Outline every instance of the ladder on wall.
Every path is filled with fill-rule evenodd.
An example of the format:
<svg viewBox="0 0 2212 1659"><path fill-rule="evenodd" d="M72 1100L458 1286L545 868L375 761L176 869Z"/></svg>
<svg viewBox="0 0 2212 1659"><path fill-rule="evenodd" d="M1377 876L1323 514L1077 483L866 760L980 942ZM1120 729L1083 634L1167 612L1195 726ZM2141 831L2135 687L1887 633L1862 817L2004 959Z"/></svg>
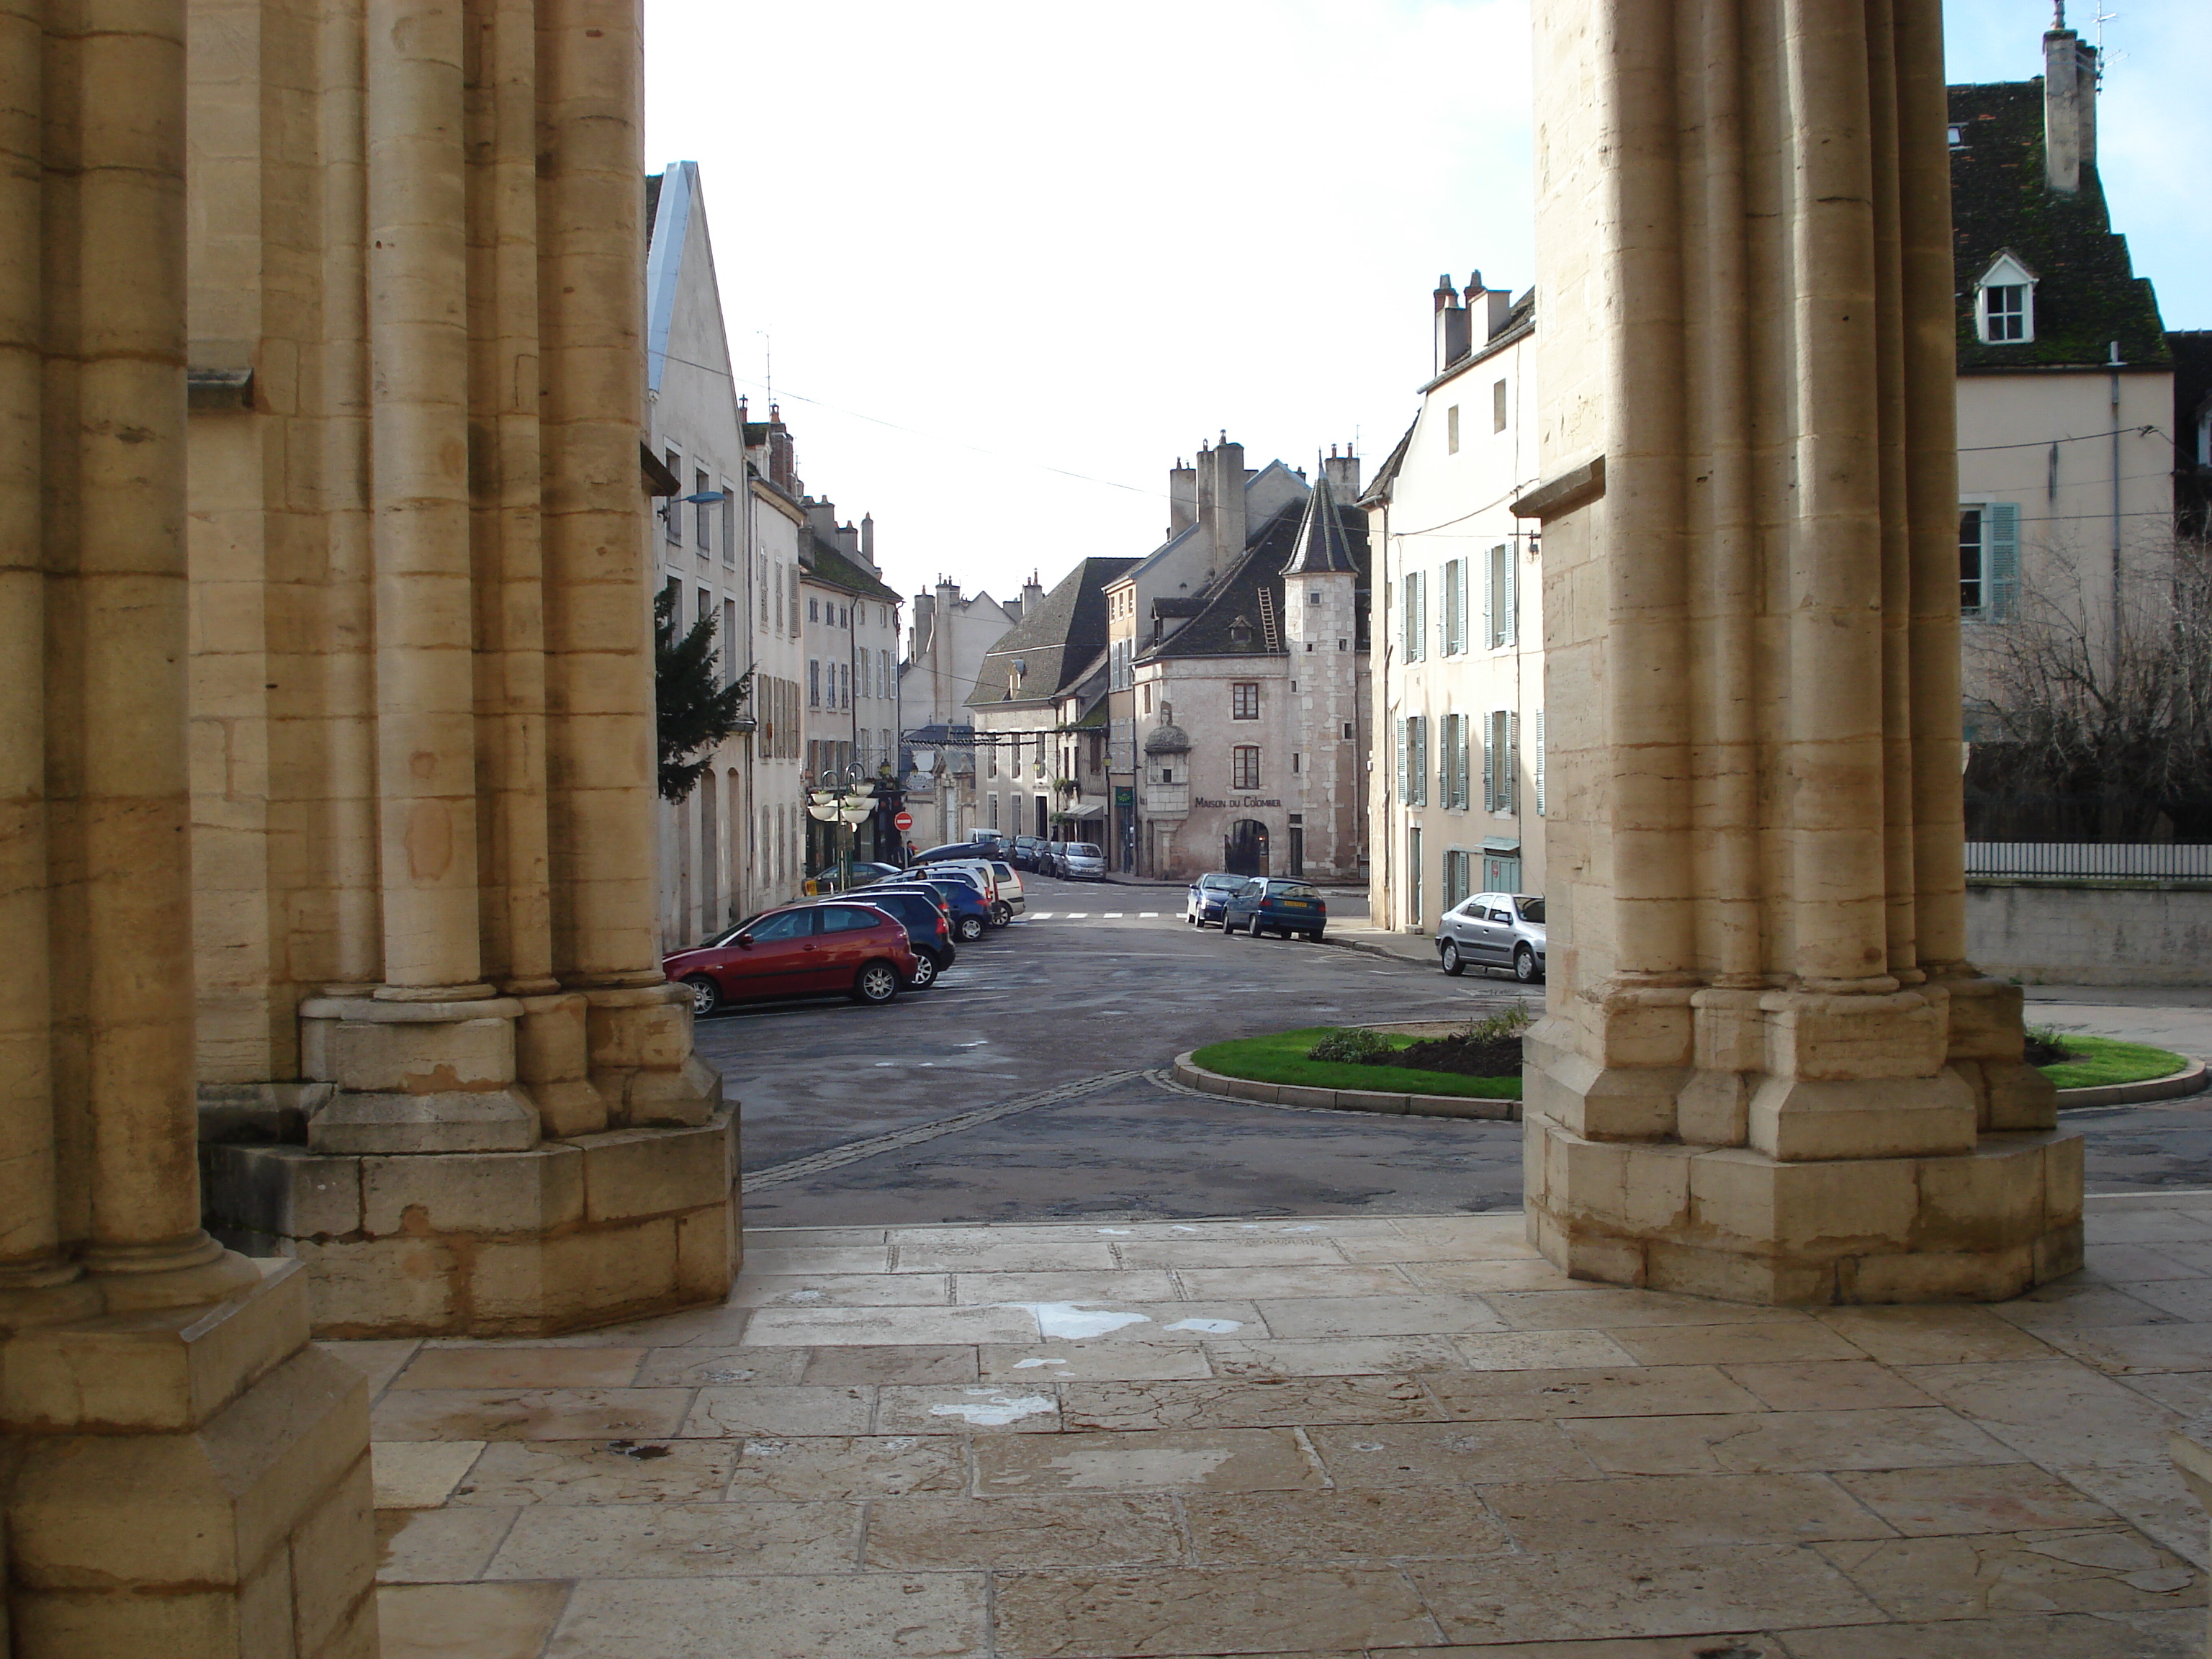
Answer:
<svg viewBox="0 0 2212 1659"><path fill-rule="evenodd" d="M1281 641L1271 589L1262 585L1258 590L1258 607L1260 611L1264 644L1267 652L1275 653L1281 650Z"/></svg>

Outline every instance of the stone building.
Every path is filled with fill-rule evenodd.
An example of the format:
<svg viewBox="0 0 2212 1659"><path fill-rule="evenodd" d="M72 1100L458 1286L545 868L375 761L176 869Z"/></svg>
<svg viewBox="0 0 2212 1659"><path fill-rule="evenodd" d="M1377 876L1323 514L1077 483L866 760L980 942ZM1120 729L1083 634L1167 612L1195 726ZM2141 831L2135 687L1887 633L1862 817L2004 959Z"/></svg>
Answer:
<svg viewBox="0 0 2212 1659"><path fill-rule="evenodd" d="M1370 909L1378 925L1414 933L1433 929L1437 917L1475 892L1543 892L1546 873L1541 821L1545 805L1540 543L1531 525L1513 516L1511 498L1535 480L1534 295L1487 289L1477 272L1463 295L1444 277L1434 293L1436 351L1415 419L1360 501L1369 514L1381 597L1373 677L1376 753L1366 779L1370 819Z"/></svg>
<svg viewBox="0 0 2212 1659"><path fill-rule="evenodd" d="M747 496L743 529L751 565L751 616L748 647L756 677L752 702L750 831L744 843L748 902L753 910L783 902L799 895L805 872L805 757L803 724L805 659L800 548L808 529L805 508L799 497L793 439L776 407L771 404L767 420L745 422Z"/></svg>
<svg viewBox="0 0 2212 1659"><path fill-rule="evenodd" d="M2168 566L2174 526L2174 362L2150 282L2133 273L2125 238L2113 231L2097 167L2097 52L2063 27L2044 35L2046 74L2038 80L1948 88L1958 370L1960 608L1966 620L1969 705L1980 698L1977 658L2004 623L2055 609L2100 636L2108 635L2115 605Z"/></svg>
<svg viewBox="0 0 2212 1659"><path fill-rule="evenodd" d="M1051 590L1035 598L1024 588L1024 616L987 652L965 702L975 729L975 790L979 802L978 827L1060 840L1095 841L1105 816L1104 772L1085 764L1103 744L1094 737L1106 687L1108 588L1134 561L1094 557L1083 560ZM1087 797L1081 786L1085 777L1093 781Z"/></svg>
<svg viewBox="0 0 2212 1659"><path fill-rule="evenodd" d="M914 595L907 648L898 671L902 714L900 790L915 823L908 836L918 848L959 842L979 823L971 719L966 705L989 649L1043 596L1033 576L1018 603L1003 605L983 592L964 597L958 583L941 577L932 590ZM929 756L927 771L913 763L917 749Z"/></svg>
<svg viewBox="0 0 2212 1659"><path fill-rule="evenodd" d="M833 502L808 497L804 502L808 524L799 549L807 690L802 719L807 787L816 787L829 775L848 782L854 769L884 787L886 807L895 792L900 693L896 665L899 643L901 597L884 582L875 562L872 519L864 517L859 526L838 524ZM846 829L805 817L809 873L830 866L846 848ZM852 836L853 856L867 860L895 845L888 811L879 811Z"/></svg>
<svg viewBox="0 0 2212 1659"><path fill-rule="evenodd" d="M674 623L680 633L702 617L713 619L723 683L737 679L751 659L752 562L747 556L744 422L733 380L705 202L696 163L676 162L647 179L647 212L651 229L647 263L647 421L649 447L671 475L657 511L656 585L674 591ZM680 803L661 802L658 809L660 938L665 949L696 942L750 912L753 896L748 843L753 794L752 756L764 693L757 680L744 731L722 742L690 796Z"/></svg>

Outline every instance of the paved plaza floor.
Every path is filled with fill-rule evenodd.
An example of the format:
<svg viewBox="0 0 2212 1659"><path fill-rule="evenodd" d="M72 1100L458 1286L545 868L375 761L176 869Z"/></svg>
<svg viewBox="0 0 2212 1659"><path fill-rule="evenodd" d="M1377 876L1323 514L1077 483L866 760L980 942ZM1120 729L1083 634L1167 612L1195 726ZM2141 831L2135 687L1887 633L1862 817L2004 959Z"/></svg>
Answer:
<svg viewBox="0 0 2212 1659"><path fill-rule="evenodd" d="M1519 1214L757 1231L731 1304L559 1340L339 1343L374 1387L385 1659L1118 1659L1121 1656L1480 1656L1494 1659L2172 1659L2204 1653L2207 1522L2166 1459L2166 1434L2212 1418L2212 1192L2093 1198L2087 1272L2008 1305L1782 1310L1595 1286L1562 1277L1524 1244Z"/></svg>

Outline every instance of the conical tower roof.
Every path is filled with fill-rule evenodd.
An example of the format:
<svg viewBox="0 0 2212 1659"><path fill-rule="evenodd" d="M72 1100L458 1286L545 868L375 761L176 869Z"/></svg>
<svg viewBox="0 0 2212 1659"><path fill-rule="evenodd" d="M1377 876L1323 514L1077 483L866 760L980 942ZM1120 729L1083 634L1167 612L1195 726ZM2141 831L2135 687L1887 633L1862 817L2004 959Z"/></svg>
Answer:
<svg viewBox="0 0 2212 1659"><path fill-rule="evenodd" d="M1291 557L1281 573L1286 577L1329 574L1358 574L1325 469L1317 467L1315 482L1309 496Z"/></svg>

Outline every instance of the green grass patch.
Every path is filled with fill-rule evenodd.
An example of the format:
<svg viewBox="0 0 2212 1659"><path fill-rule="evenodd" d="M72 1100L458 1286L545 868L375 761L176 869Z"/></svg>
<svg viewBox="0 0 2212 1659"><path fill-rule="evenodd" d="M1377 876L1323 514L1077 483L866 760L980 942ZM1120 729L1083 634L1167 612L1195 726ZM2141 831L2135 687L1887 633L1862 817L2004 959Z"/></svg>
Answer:
<svg viewBox="0 0 2212 1659"><path fill-rule="evenodd" d="M2043 1066L2038 1068L2060 1089L2100 1087L2166 1077L2185 1068L2190 1062L2184 1055L2147 1045L2069 1032L2055 1035L2055 1040L2080 1058L2063 1063Z"/></svg>
<svg viewBox="0 0 2212 1659"><path fill-rule="evenodd" d="M1281 1085L1395 1094L1417 1094L1517 1100L1522 1097L1521 1077L1482 1079L1397 1066L1313 1061L1305 1056L1313 1045L1337 1028L1310 1028L1216 1043L1197 1050L1192 1058L1198 1066L1229 1076ZM1384 1034L1393 1048L1407 1048L1419 1039L1403 1034Z"/></svg>

